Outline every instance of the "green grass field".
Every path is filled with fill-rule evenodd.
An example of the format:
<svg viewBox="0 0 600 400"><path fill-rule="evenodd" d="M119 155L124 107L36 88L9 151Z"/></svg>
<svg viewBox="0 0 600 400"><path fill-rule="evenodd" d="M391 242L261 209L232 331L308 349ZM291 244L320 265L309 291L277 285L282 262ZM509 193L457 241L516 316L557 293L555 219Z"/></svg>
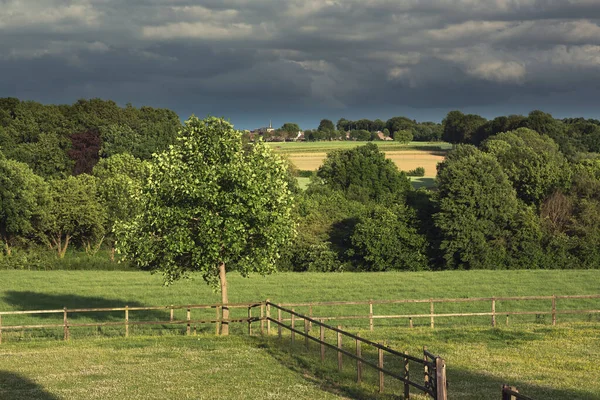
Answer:
<svg viewBox="0 0 600 400"><path fill-rule="evenodd" d="M408 151L415 150L438 151L449 151L452 147L451 143L441 142L411 142L407 144L391 141L377 141L371 142L349 141L319 141L317 142L269 142L268 145L272 147L278 154L294 153L327 152L338 149L349 149L369 143L374 143L383 151Z"/></svg>
<svg viewBox="0 0 600 400"><path fill-rule="evenodd" d="M71 328L71 342L61 342L62 330L3 332L3 343L0 347L0 398L19 399L92 398L294 398L398 398L376 395L376 374L367 371L362 386L353 382L355 370L350 360L345 360L344 374L337 374L333 352L325 364L320 364L315 346L307 354L300 346L293 350L287 339L281 344L274 338L247 337L246 326L235 325L233 337L215 338L213 326L198 326L199 336L183 336L184 327L130 328L130 338L123 338L123 328ZM388 341L392 348L418 354L424 345L447 360L451 399L499 399L501 383L515 384L523 393L538 399L600 399L600 334L598 317L583 315L576 318L559 317L559 326L553 327L549 319L532 317L512 318L509 326L490 327L488 317L461 320L436 318L436 329L429 329L429 320L415 321L415 328L409 329L404 321L376 321L375 331L368 331L366 322L339 321L345 328L379 342ZM265 277L255 275L247 279L230 273L230 302L270 299L275 302L387 299L406 298L589 294L600 294L600 270L539 271L470 271L403 273L347 273L333 274L311 273L281 273ZM219 296L197 278L165 287L159 277L142 272L109 271L1 271L0 311L77 307L108 307L141 305L196 304L218 302ZM122 320L121 313L73 316L73 322ZM331 307L315 308L315 315L366 313L364 305L337 311ZM24 318L4 317L3 324L40 322L49 324L53 316ZM502 306L523 309L549 308L546 301ZM418 311L390 306L375 306L375 313ZM569 306L600 308L597 300L581 300ZM154 312L138 316L145 319L168 319L168 313ZM436 304L436 312L455 310L456 304ZM385 382L390 393L399 393L400 385L390 380ZM489 309L489 304L474 305L468 310ZM225 374L232 378L228 385L222 379Z"/></svg>

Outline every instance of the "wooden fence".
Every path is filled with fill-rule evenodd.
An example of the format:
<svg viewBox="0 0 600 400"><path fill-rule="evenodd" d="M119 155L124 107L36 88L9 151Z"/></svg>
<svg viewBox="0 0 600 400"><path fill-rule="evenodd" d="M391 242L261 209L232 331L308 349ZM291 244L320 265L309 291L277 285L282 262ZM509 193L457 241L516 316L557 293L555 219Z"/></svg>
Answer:
<svg viewBox="0 0 600 400"><path fill-rule="evenodd" d="M495 327L499 318L506 316L506 325L509 325L509 316L518 315L552 315L552 325L556 325L559 315L576 314L600 314L600 309L573 309L563 308L559 309L557 305L559 300L594 299L600 299L600 295L527 296L471 298L461 298L445 299L439 298L419 299L380 300L358 301L305 302L299 303L279 303L279 306L288 307L308 307L308 316L322 321L343 320L369 320L369 327L372 331L374 327L374 320L381 319L407 319L409 327L413 328L413 319L420 318L428 318L430 327L434 328L436 318L449 317L479 317L486 316L490 318L491 325ZM386 304L415 304L418 303L429 303L429 313L399 314L378 315L374 313L374 306ZM487 302L491 305L488 312L439 313L435 313L435 303L473 303L475 302ZM361 305L368 306L368 313L360 315L317 316L313 315L314 307L321 306L346 306L348 305ZM548 301L548 308L544 310L532 311L497 311L498 302L523 301L534 301L544 300Z"/></svg>
<svg viewBox="0 0 600 400"><path fill-rule="evenodd" d="M502 385L502 400L533 400L533 399L527 396L520 394L517 388L510 386L506 385Z"/></svg>
<svg viewBox="0 0 600 400"><path fill-rule="evenodd" d="M447 400L446 367L443 359L430 353L424 347L422 359L396 351L386 346L362 338L357 334L353 334L342 330L340 326L336 327L330 326L317 319L309 317L267 301L266 306L266 319L269 324L267 329L270 333L270 323L276 324L279 338L282 338L282 328L289 330L292 344L295 343L295 334L303 336L306 348L309 349L309 340L320 344L320 358L324 361L326 347L337 352L338 370L342 372L344 355L356 361L357 380L359 384L362 380L362 365L368 366L379 372L379 392L383 393L386 374L404 383L403 395L405 399L409 399L411 386L429 395L434 399ZM384 364L384 353L399 358L404 367L401 375L386 368ZM409 362L417 363L423 367L423 382L418 382L411 377L409 369ZM362 344L377 350L378 362L374 363L365 359L362 355ZM355 342L355 353L342 348L342 344L344 336ZM334 333L336 338L336 345L325 342L325 331ZM319 337L309 335L313 324L319 326ZM283 313L289 314L290 326L284 323ZM271 317L271 307L277 309L277 319ZM296 328L296 323L299 319L305 328L301 330Z"/></svg>
<svg viewBox="0 0 600 400"><path fill-rule="evenodd" d="M252 315L252 309L258 307L264 310L265 302L253 302L251 303L233 303L225 305L221 304L199 305L180 305L141 307L93 308L64 309L20 311L6 311L0 312L0 345L2 341L2 332L10 330L21 330L51 328L62 328L64 340L70 340L70 329L74 327L90 327L123 326L125 338L129 336L129 327L133 325L186 325L186 334L191 334L192 324L215 324L215 332L218 336L222 324L237 323L248 323L248 328L251 333L251 323L261 319ZM40 314L62 314L63 318L62 323L22 325L7 325L2 323L2 316L19 315L38 315ZM123 321L74 323L69 320L69 315L76 313L89 313L92 312L123 312ZM170 310L170 320L138 321L129 321L130 313L138 311L155 311L158 310ZM223 308L233 309L238 308L247 308L249 317L225 319L221 318ZM207 319L192 319L191 311L200 309L215 309L215 318ZM174 319L174 310L186 309L186 319ZM196 328L194 325L194 333Z"/></svg>

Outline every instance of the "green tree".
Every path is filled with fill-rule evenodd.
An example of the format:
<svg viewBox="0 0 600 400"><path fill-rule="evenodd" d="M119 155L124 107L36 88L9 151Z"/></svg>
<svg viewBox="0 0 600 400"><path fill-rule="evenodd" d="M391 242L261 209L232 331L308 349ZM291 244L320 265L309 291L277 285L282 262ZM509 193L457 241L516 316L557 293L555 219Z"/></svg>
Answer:
<svg viewBox="0 0 600 400"><path fill-rule="evenodd" d="M291 137L295 137L301 129L300 128L298 124L294 123L284 123L280 129L281 131L285 132Z"/></svg>
<svg viewBox="0 0 600 400"><path fill-rule="evenodd" d="M45 208L49 200L47 184L42 178L34 174L26 164L7 159L0 152L0 233L7 255L11 255L11 249L17 238L35 234L42 227L45 220Z"/></svg>
<svg viewBox="0 0 600 400"><path fill-rule="evenodd" d="M483 150L495 156L512 183L517 192L517 196L527 204L535 205L538 209L544 199L557 189L566 189L570 180L570 168L565 158L554 141L546 135L541 135L536 132L526 128L520 128L516 130L498 134L487 139L482 145Z"/></svg>
<svg viewBox="0 0 600 400"><path fill-rule="evenodd" d="M105 210L100 201L97 192L97 181L95 177L85 174L70 176L64 179L58 179L50 181L50 192L51 200L48 207L46 235L49 245L55 249L59 258L63 258L72 240L76 240L83 245L89 246L93 243L98 243L102 241L105 233L104 227L106 215Z"/></svg>
<svg viewBox="0 0 600 400"><path fill-rule="evenodd" d="M326 119L322 119L317 130L320 131L331 132L335 131L335 126L331 120Z"/></svg>
<svg viewBox="0 0 600 400"><path fill-rule="evenodd" d="M393 135L394 140L401 143L406 144L412 141L413 139L413 135L411 131L409 130L402 130L395 132Z"/></svg>
<svg viewBox="0 0 600 400"><path fill-rule="evenodd" d="M413 271L427 269L426 246L425 237L417 233L415 226L415 217L414 212L404 205L395 205L391 207L379 205L371 210L368 214L360 218L354 229L351 238L352 247L348 251L357 261L362 269L369 271L408 270Z"/></svg>
<svg viewBox="0 0 600 400"><path fill-rule="evenodd" d="M473 138L477 131L487 120L479 115L469 114L466 115L459 111L450 111L442 122L443 128L442 140L455 144L462 143L472 143Z"/></svg>
<svg viewBox="0 0 600 400"><path fill-rule="evenodd" d="M516 193L507 176L494 156L484 153L470 145L459 145L438 168L438 205L439 211L434 217L435 223L441 234L440 248L447 267L455 269L491 269L506 268L512 265L514 257L529 257L530 267L537 265L540 254L539 250L540 230L532 211L517 199Z"/></svg>
<svg viewBox="0 0 600 400"><path fill-rule="evenodd" d="M406 192L411 189L410 181L403 172L399 171L396 165L390 160L385 158L385 154L379 150L377 145L370 143L352 149L332 151L328 154L323 164L317 172L317 176L328 186L335 190L341 190L350 198L362 201L374 200L381 201L402 198Z"/></svg>
<svg viewBox="0 0 600 400"><path fill-rule="evenodd" d="M142 212L133 219L117 227L118 238L117 247L140 268L161 272L168 283L195 271L200 272L207 283L216 288L220 286L223 304L228 304L226 265L235 268L245 277L251 272L267 273L273 270L280 248L294 236L294 225L291 217L293 198L288 185L288 175L286 162L273 153L261 140L251 146L244 147L241 139L242 133L233 129L231 123L213 116L202 120L192 116L180 132L176 144L153 159L149 178L141 194ZM229 319L229 310L224 306L222 318ZM228 323L223 323L222 334L228 334Z"/></svg>

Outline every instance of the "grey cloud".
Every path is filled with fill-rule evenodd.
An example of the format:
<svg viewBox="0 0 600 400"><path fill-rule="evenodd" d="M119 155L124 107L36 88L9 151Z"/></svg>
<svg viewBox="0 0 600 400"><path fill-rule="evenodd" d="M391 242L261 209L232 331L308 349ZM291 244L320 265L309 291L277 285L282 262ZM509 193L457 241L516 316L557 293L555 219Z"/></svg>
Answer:
<svg viewBox="0 0 600 400"><path fill-rule="evenodd" d="M595 84L600 73L600 5L595 1L485 0L287 0L149 0L94 0L80 1L42 0L35 2L4 1L0 22L0 94L53 102L71 102L80 97L104 97L127 103L168 106L183 114L193 108L219 115L228 112L235 123L236 115L264 120L267 114L307 115L306 120L317 121L331 113L337 115L359 110L424 109L437 110L476 107L506 109L518 99L529 99L522 112L543 107L550 94L570 93L565 109L573 108L580 90L582 101L594 102L600 93ZM346 114L350 118L362 116Z"/></svg>

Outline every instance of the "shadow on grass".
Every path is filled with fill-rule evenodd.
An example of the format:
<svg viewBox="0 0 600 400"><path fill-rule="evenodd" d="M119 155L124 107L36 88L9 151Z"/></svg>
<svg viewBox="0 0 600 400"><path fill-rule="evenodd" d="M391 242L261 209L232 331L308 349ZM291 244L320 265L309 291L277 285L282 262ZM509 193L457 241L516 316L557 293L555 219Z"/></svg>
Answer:
<svg viewBox="0 0 600 400"><path fill-rule="evenodd" d="M43 387L27 378L11 372L0 370L0 398L6 400L58 400L59 398L45 391Z"/></svg>
<svg viewBox="0 0 600 400"><path fill-rule="evenodd" d="M293 346L289 345L289 338L280 343L277 338L253 337L246 337L249 345L266 352L283 367L297 374L301 375L304 380L316 386L321 390L346 398L371 400L392 399L399 399L403 398L389 392L380 394L374 392L374 386L357 384L348 374L356 374L351 371L352 367L346 365L344 373L339 373L331 364L333 360L331 351L327 352L328 360L324 363L320 362L318 351L316 347L307 352L298 344Z"/></svg>
<svg viewBox="0 0 600 400"><path fill-rule="evenodd" d="M504 383L519 389L519 393L537 400L600 400L600 394L571 389L560 389L552 388L553 381L549 380L543 385L536 385L519 381L512 381L488 374L483 371L479 373L471 371L459 369L454 369L451 365L447 365L448 389L448 398L458 398L468 400L478 400L485 399L496 400L502 398L502 392L501 388ZM582 379L580 384L585 385L585 380ZM534 359L531 363L535 363Z"/></svg>
<svg viewBox="0 0 600 400"><path fill-rule="evenodd" d="M307 381L325 391L341 396L356 399L403 399L401 384L392 378L386 378L386 389L384 394L377 394L376 389L376 376L372 374L369 379L363 376L364 384L360 385L355 382L355 370L354 363L344 357L344 372L337 372L335 352L327 350L325 363L321 362L318 347L311 344L310 350L306 351L302 345L303 340L298 337L295 345L290 344L288 336L281 341L274 337L247 337L249 345L267 352L272 358L282 366L301 376ZM550 376L543 384L534 384L523 381L503 378L501 373L491 374L484 370L476 371L453 367L451 360L447 360L448 398L473 400L496 400L502 397L501 388L504 383L516 387L522 394L537 400L557 400L561 399L580 400L600 400L600 394L584 390L585 380L581 380L582 389L572 389L554 388L555 383ZM411 375L419 382L422 376L421 366L411 365ZM532 340L531 336L527 335L509 335L501 339L516 340ZM386 362L387 369L400 371L403 366L390 360ZM411 388L411 397L425 398L424 394L415 388ZM531 360L532 370L536 369L536 360ZM370 368L363 366L363 374ZM363 353L363 357L371 359L367 354ZM540 366L540 375L543 371L543 366ZM452 338L457 341L461 339Z"/></svg>
<svg viewBox="0 0 600 400"><path fill-rule="evenodd" d="M132 307L144 307L144 304L134 301L126 301L119 299L112 299L101 297L84 296L68 294L51 294L28 291L6 291L2 299L7 303L13 306L15 310L40 310L61 309L65 308L70 309L95 308L118 308L127 306ZM110 321L123 320L123 311L116 311L112 312L92 312L68 313L69 319L88 318L94 321ZM149 310L147 311L130 311L129 316L130 320L138 320L165 321L169 320L170 316L169 311ZM34 314L36 318L56 318L57 314Z"/></svg>

